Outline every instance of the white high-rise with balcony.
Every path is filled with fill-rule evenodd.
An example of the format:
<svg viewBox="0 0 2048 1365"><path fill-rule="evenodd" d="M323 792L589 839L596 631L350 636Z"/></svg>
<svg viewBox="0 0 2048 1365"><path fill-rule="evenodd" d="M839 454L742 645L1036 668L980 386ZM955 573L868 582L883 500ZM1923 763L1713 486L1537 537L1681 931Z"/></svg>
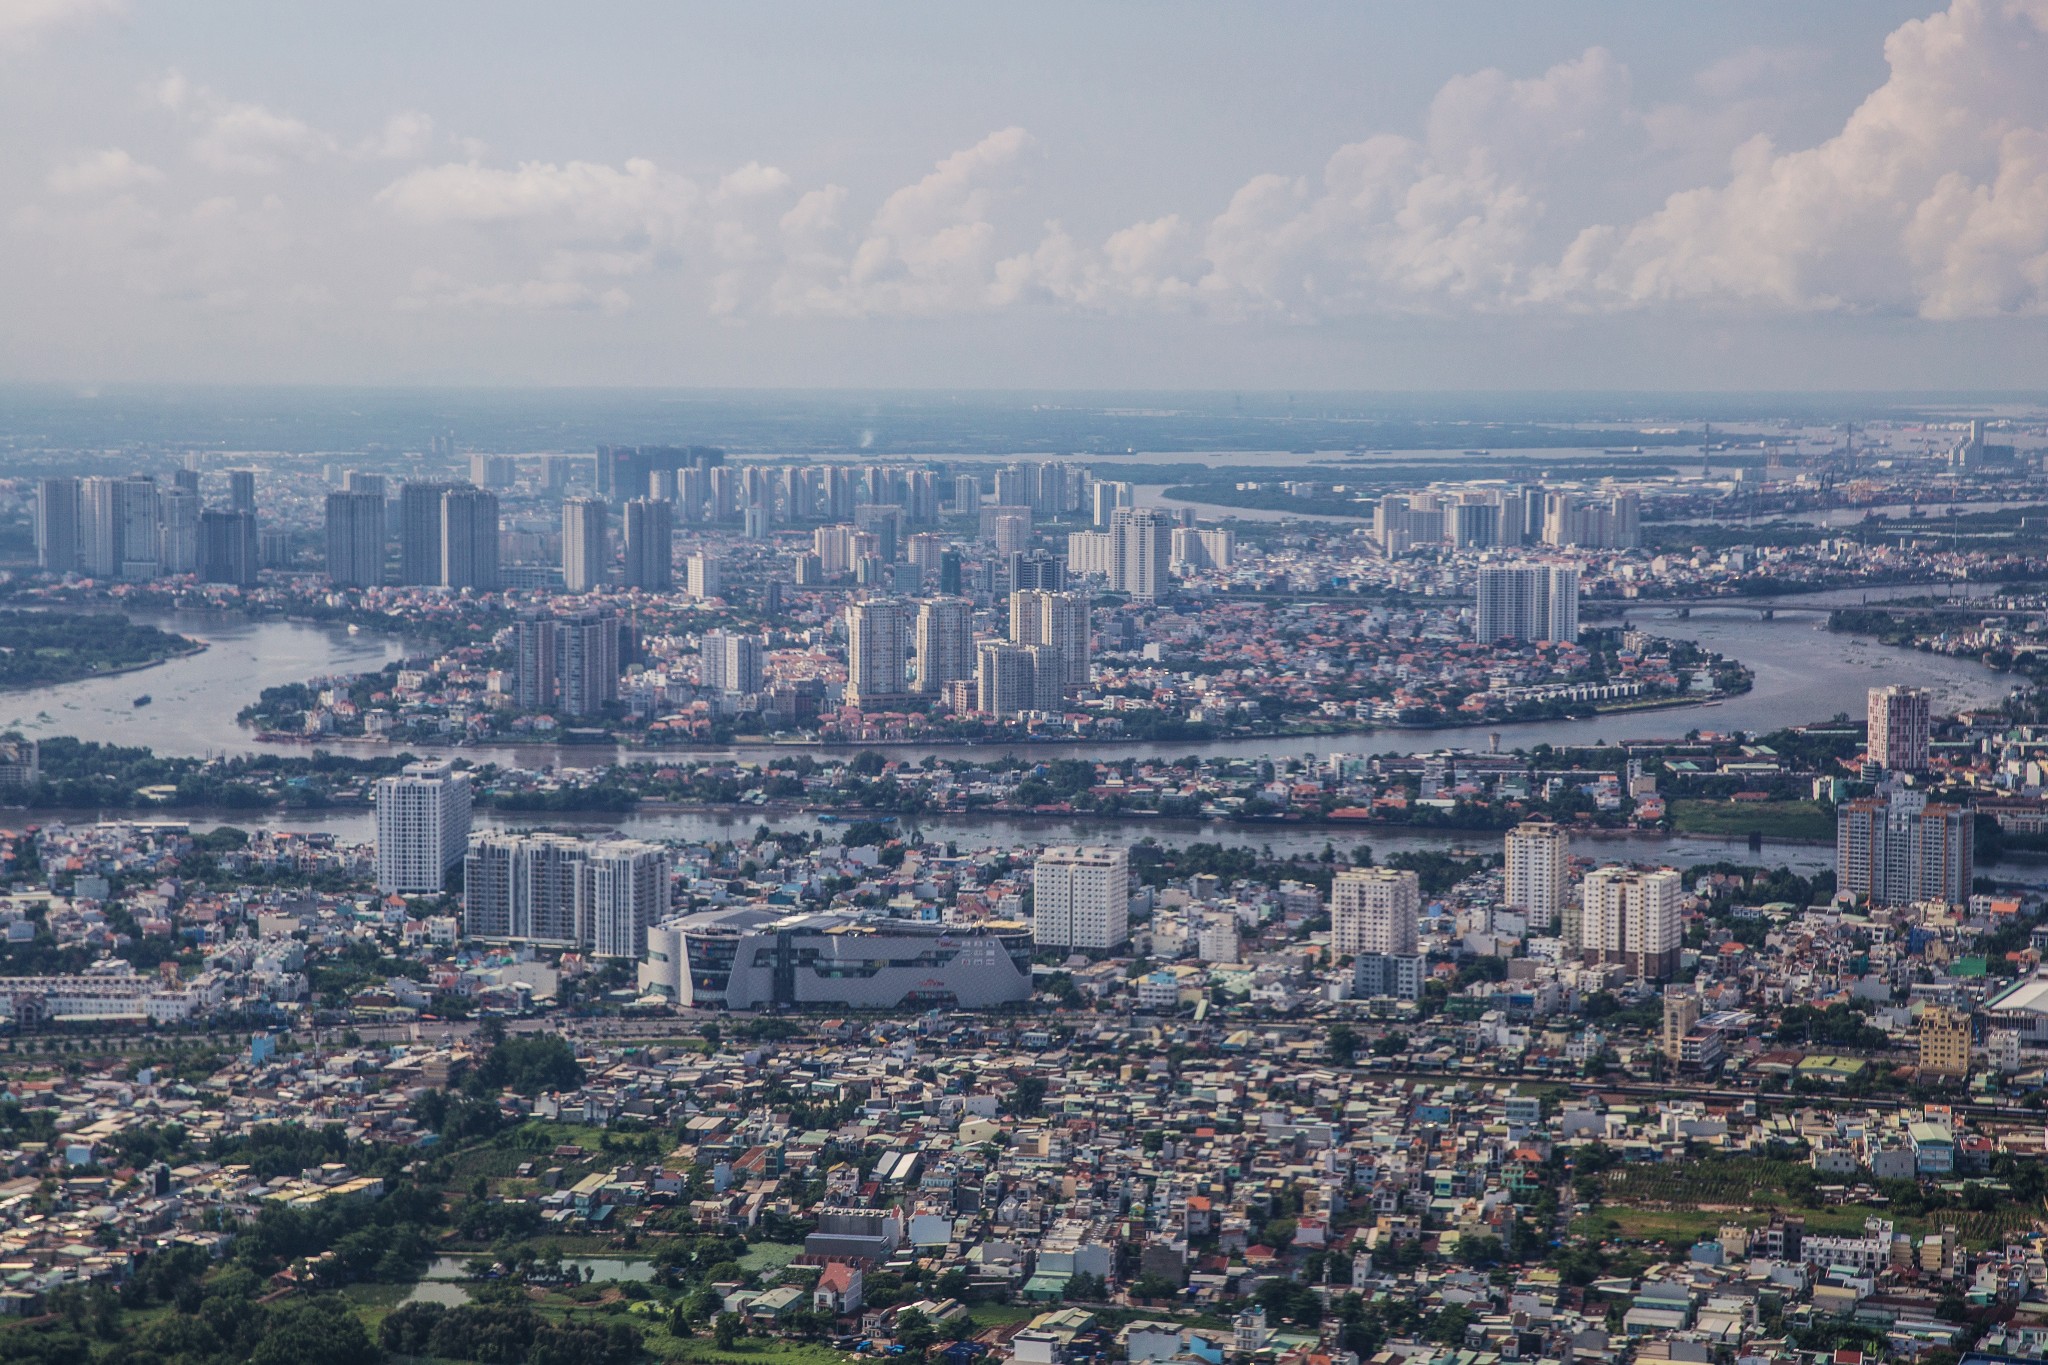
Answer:
<svg viewBox="0 0 2048 1365"><path fill-rule="evenodd" d="M376 876L378 891L388 894L438 894L443 888L447 872L465 857L470 834L472 802L469 779L446 762L418 762L407 765L400 775L379 779L373 787L376 827Z"/></svg>
<svg viewBox="0 0 2048 1365"><path fill-rule="evenodd" d="M1060 847L1046 849L1035 865L1033 880L1034 939L1040 946L1105 951L1122 945L1128 938L1129 864L1127 849L1103 847Z"/></svg>
<svg viewBox="0 0 2048 1365"><path fill-rule="evenodd" d="M1333 881L1330 906L1332 921L1332 948L1339 956L1372 954L1396 957L1413 957L1417 952L1420 900L1419 883L1415 871L1384 868L1352 868L1339 871Z"/></svg>
<svg viewBox="0 0 2048 1365"><path fill-rule="evenodd" d="M1559 923L1569 890L1569 837L1563 827L1548 821L1526 821L1508 832L1505 838L1505 879L1504 902L1507 907L1524 913L1530 932L1543 935Z"/></svg>

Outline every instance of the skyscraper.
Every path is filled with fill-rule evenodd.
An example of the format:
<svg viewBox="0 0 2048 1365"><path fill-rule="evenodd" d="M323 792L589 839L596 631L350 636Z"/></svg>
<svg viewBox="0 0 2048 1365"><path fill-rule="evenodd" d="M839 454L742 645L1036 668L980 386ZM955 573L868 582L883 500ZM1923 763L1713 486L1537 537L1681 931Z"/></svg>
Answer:
<svg viewBox="0 0 2048 1365"><path fill-rule="evenodd" d="M1152 602L1170 589L1171 522L1165 514L1154 508L1119 507L1111 514L1111 559L1110 588L1140 601Z"/></svg>
<svg viewBox="0 0 2048 1365"><path fill-rule="evenodd" d="M632 840L615 840L591 846L579 870L578 916L583 938L597 957L638 958L645 954L647 929L667 915L669 899L670 862L666 850L658 845Z"/></svg>
<svg viewBox="0 0 2048 1365"><path fill-rule="evenodd" d="M200 515L200 572L206 582L249 586L257 582L260 559L256 514L252 511L206 509Z"/></svg>
<svg viewBox="0 0 2048 1365"><path fill-rule="evenodd" d="M1906 906L1925 901L1967 904L1974 881L1974 815L1968 807L1928 802L1925 792L1898 789L1889 796L1851 800L1838 808L1837 890L1864 897L1877 906Z"/></svg>
<svg viewBox="0 0 2048 1365"><path fill-rule="evenodd" d="M573 717L599 714L617 700L620 669L618 619L606 611L586 611L557 618L556 631L559 653L557 668L560 714Z"/></svg>
<svg viewBox="0 0 2048 1365"><path fill-rule="evenodd" d="M169 576L197 573L201 565L201 500L196 492L174 484L160 490L158 502L160 561L162 572Z"/></svg>
<svg viewBox="0 0 2048 1365"><path fill-rule="evenodd" d="M39 479L35 525L38 565L44 572L61 575L78 571L81 566L80 541L80 482L76 477L55 476Z"/></svg>
<svg viewBox="0 0 2048 1365"><path fill-rule="evenodd" d="M232 511L247 512L253 515L257 512L256 491L256 471L252 469L232 469L227 471L229 482L229 507Z"/></svg>
<svg viewBox="0 0 2048 1365"><path fill-rule="evenodd" d="M1677 972L1684 937L1679 905L1683 888L1680 873L1670 868L1646 872L1611 865L1589 872L1582 883L1578 949L1584 962L1618 964L1633 975L1648 980L1666 980Z"/></svg>
<svg viewBox="0 0 2048 1365"><path fill-rule="evenodd" d="M1000 719L1007 719L1037 707L1037 660L1032 647L996 640L982 640L976 646L975 687L976 711Z"/></svg>
<svg viewBox="0 0 2048 1365"><path fill-rule="evenodd" d="M81 480L78 525L78 555L80 572L95 578L111 578L118 575L120 568L120 545L117 510L117 490L121 481L110 477L90 476Z"/></svg>
<svg viewBox="0 0 2048 1365"><path fill-rule="evenodd" d="M900 704L909 698L906 669L911 644L912 618L910 603L891 598L873 598L848 604L846 615L848 670L845 698L849 705L865 709Z"/></svg>
<svg viewBox="0 0 2048 1365"><path fill-rule="evenodd" d="M532 943L548 947L571 948L581 946L577 909L582 867L590 847L580 839L564 835L537 833L517 835L481 835L471 841L464 860L463 935L474 938Z"/></svg>
<svg viewBox="0 0 2048 1365"><path fill-rule="evenodd" d="M669 502L636 497L624 506L624 581L626 586L651 591L667 591L672 585L672 510Z"/></svg>
<svg viewBox="0 0 2048 1365"><path fill-rule="evenodd" d="M1925 771L1929 760L1931 732L1931 698L1923 689L1893 684L1867 691L1868 738L1866 752L1868 760L1885 770L1913 773Z"/></svg>
<svg viewBox="0 0 2048 1365"><path fill-rule="evenodd" d="M1057 659L1056 678L1058 690L1064 695L1083 690L1089 681L1091 658L1089 603L1084 594L1026 589L1011 593L1010 612L1011 639L1013 643L1046 647Z"/></svg>
<svg viewBox="0 0 2048 1365"><path fill-rule="evenodd" d="M1420 900L1419 883L1415 871L1384 868L1349 868L1338 871L1333 882L1330 902L1332 951L1341 956L1371 954L1393 957L1413 957L1417 951Z"/></svg>
<svg viewBox="0 0 2048 1365"><path fill-rule="evenodd" d="M559 691L557 674L559 647L555 618L537 613L522 617L514 624L514 704L520 711L545 712L554 708Z"/></svg>
<svg viewBox="0 0 2048 1365"><path fill-rule="evenodd" d="M1542 935L1558 924L1569 890L1569 839L1566 830L1552 822L1532 819L1517 826L1505 835L1505 874L1504 905L1524 913L1530 933Z"/></svg>
<svg viewBox="0 0 2048 1365"><path fill-rule="evenodd" d="M1033 871L1033 938L1039 946L1104 951L1118 947L1128 939L1129 866L1127 849L1106 847L1057 847L1044 850Z"/></svg>
<svg viewBox="0 0 2048 1365"><path fill-rule="evenodd" d="M700 645L699 678L701 687L729 698L760 692L763 681L763 650L760 636L714 629L702 635Z"/></svg>
<svg viewBox="0 0 2048 1365"><path fill-rule="evenodd" d="M439 894L448 870L462 860L467 849L471 820L471 793L468 778L445 762L408 763L400 775L378 779L373 788L377 837L376 862L377 888L385 894Z"/></svg>
<svg viewBox="0 0 2048 1365"><path fill-rule="evenodd" d="M576 497L565 500L562 506L562 570L565 590L571 593L586 593L603 583L610 560L607 527L608 510L604 500L593 497Z"/></svg>
<svg viewBox="0 0 2048 1365"><path fill-rule="evenodd" d="M716 557L705 551L696 551L686 557L686 590L691 599L706 600L722 597L722 582L721 565Z"/></svg>
<svg viewBox="0 0 2048 1365"><path fill-rule="evenodd" d="M383 581L385 534L385 503L380 491L334 491L325 496L325 538L327 575L333 586L375 587Z"/></svg>
<svg viewBox="0 0 2048 1365"><path fill-rule="evenodd" d="M1478 570L1475 639L1486 645L1502 640L1576 642L1579 624L1579 571L1576 565L1524 564L1483 566Z"/></svg>
<svg viewBox="0 0 2048 1365"><path fill-rule="evenodd" d="M468 486L458 486L445 492L441 501L441 585L452 588L468 588L482 593L496 590L499 578L499 502L494 492Z"/></svg>
<svg viewBox="0 0 2048 1365"><path fill-rule="evenodd" d="M114 487L114 521L118 558L118 576L129 581L146 581L157 576L161 567L160 529L157 486L153 478L145 475L132 475L116 480Z"/></svg>
<svg viewBox="0 0 2048 1365"><path fill-rule="evenodd" d="M949 596L925 600L919 604L914 641L916 691L929 696L938 695L948 682L973 676L975 669L973 630L973 604L964 598Z"/></svg>
<svg viewBox="0 0 2048 1365"><path fill-rule="evenodd" d="M409 586L433 585L442 582L442 499L455 485L442 483L409 481L402 486L399 501L400 583Z"/></svg>

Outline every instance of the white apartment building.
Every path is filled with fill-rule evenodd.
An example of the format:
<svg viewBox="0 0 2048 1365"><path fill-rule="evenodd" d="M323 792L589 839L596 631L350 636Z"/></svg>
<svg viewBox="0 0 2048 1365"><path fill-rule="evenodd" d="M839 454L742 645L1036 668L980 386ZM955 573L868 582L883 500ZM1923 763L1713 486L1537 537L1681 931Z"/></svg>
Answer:
<svg viewBox="0 0 2048 1365"><path fill-rule="evenodd" d="M1527 821L1508 832L1505 838L1504 881L1504 905L1524 913L1531 934L1545 934L1560 922L1569 890L1569 836L1563 828L1549 821Z"/></svg>
<svg viewBox="0 0 2048 1365"><path fill-rule="evenodd" d="M1683 892L1681 874L1669 868L1646 872L1611 865L1589 872L1582 885L1578 948L1582 959L1590 963L1619 964L1636 976L1651 980L1666 980L1677 972L1683 939L1680 903Z"/></svg>
<svg viewBox="0 0 2048 1365"><path fill-rule="evenodd" d="M442 890L448 870L464 859L471 828L472 798L468 778L445 761L408 763L400 775L378 779L373 788L376 829L376 880L379 891L386 894L437 894Z"/></svg>
<svg viewBox="0 0 2048 1365"><path fill-rule="evenodd" d="M591 846L579 870L578 916L587 942L596 956L639 959L646 952L648 928L667 916L669 902L670 864L667 851L658 845L632 840L615 840Z"/></svg>
<svg viewBox="0 0 2048 1365"><path fill-rule="evenodd" d="M1123 944L1128 938L1129 866L1127 849L1103 847L1063 847L1046 849L1034 867L1034 940L1039 946L1105 951Z"/></svg>
<svg viewBox="0 0 2048 1365"><path fill-rule="evenodd" d="M1575 642L1579 631L1579 568L1569 564L1485 565L1478 570L1476 590L1475 639L1489 645L1501 640Z"/></svg>
<svg viewBox="0 0 2048 1365"><path fill-rule="evenodd" d="M1333 951L1341 957L1371 954L1409 958L1417 953L1420 895L1418 878L1414 871L1385 868L1349 868L1338 871L1333 882L1330 905Z"/></svg>

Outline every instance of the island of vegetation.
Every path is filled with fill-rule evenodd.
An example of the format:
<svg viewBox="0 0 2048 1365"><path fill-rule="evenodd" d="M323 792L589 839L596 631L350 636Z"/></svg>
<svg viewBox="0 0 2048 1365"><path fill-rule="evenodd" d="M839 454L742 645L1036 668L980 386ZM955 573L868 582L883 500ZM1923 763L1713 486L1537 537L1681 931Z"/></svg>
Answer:
<svg viewBox="0 0 2048 1365"><path fill-rule="evenodd" d="M38 688L140 669L204 649L204 644L112 613L59 613L29 610L0 610L0 690Z"/></svg>

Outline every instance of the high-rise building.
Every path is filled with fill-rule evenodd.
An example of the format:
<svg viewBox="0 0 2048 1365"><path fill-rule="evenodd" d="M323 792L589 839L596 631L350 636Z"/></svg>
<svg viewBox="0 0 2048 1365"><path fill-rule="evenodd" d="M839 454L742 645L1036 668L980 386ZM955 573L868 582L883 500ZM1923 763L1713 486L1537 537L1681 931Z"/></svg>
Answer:
<svg viewBox="0 0 2048 1365"><path fill-rule="evenodd" d="M1091 524L1100 529L1108 528L1115 509L1135 506L1135 485L1129 482L1109 481L1097 481L1091 489Z"/></svg>
<svg viewBox="0 0 2048 1365"><path fill-rule="evenodd" d="M174 576L198 573L201 566L201 499L196 491L174 484L160 490L158 502L160 523L159 530L160 562L163 574Z"/></svg>
<svg viewBox="0 0 2048 1365"><path fill-rule="evenodd" d="M925 600L919 604L913 643L917 691L928 696L939 695L949 682L974 676L973 604L962 597L949 596Z"/></svg>
<svg viewBox="0 0 2048 1365"><path fill-rule="evenodd" d="M1420 905L1419 879L1414 871L1385 868L1349 868L1338 871L1333 881L1330 901L1332 950L1339 956L1373 954L1391 957L1411 957L1417 954Z"/></svg>
<svg viewBox="0 0 2048 1365"><path fill-rule="evenodd" d="M559 692L557 674L560 650L555 619L548 615L535 614L521 617L514 625L514 704L520 711L543 712L553 710Z"/></svg>
<svg viewBox="0 0 2048 1365"><path fill-rule="evenodd" d="M1563 827L1549 821L1531 820L1512 828L1505 837L1504 906L1523 913L1531 934L1544 935L1559 923L1569 892L1569 835Z"/></svg>
<svg viewBox="0 0 2048 1365"><path fill-rule="evenodd" d="M115 536L118 549L118 575L126 581L146 581L157 576L161 568L160 528L157 485L151 476L132 475L116 480L114 487Z"/></svg>
<svg viewBox="0 0 2048 1365"><path fill-rule="evenodd" d="M1128 939L1129 866L1127 849L1104 847L1057 847L1045 849L1035 864L1033 876L1033 939L1041 947L1107 951L1119 947Z"/></svg>
<svg viewBox="0 0 2048 1365"><path fill-rule="evenodd" d="M1076 577L1099 577L1107 581L1114 577L1116 535L1105 532L1076 532L1067 537L1067 560L1069 571Z"/></svg>
<svg viewBox="0 0 2048 1365"><path fill-rule="evenodd" d="M516 480L516 463L513 457L504 455L472 454L469 461L470 481L477 486L493 490L510 488Z"/></svg>
<svg viewBox="0 0 2048 1365"><path fill-rule="evenodd" d="M572 593L587 593L604 582L610 559L607 529L607 504L597 497L574 497L562 503L562 570L565 591Z"/></svg>
<svg viewBox="0 0 2048 1365"><path fill-rule="evenodd" d="M81 567L80 541L81 487L79 478L53 475L38 480L35 531L39 567L48 574L61 575L79 571Z"/></svg>
<svg viewBox="0 0 2048 1365"><path fill-rule="evenodd" d="M649 474L654 470L698 472L722 465L725 452L711 447L625 447L599 446L595 469L595 487L599 495L616 502L644 496L649 484Z"/></svg>
<svg viewBox="0 0 2048 1365"><path fill-rule="evenodd" d="M1867 697L1868 741L1866 751L1868 760L1885 770L1912 773L1925 771L1929 761L1931 733L1931 697L1924 689L1895 684L1869 689Z"/></svg>
<svg viewBox="0 0 2048 1365"><path fill-rule="evenodd" d="M581 871L590 846L572 836L538 833L514 835L480 835L472 839L465 857L462 930L465 937L567 948L582 947L577 910Z"/></svg>
<svg viewBox="0 0 2048 1365"><path fill-rule="evenodd" d="M81 480L78 525L78 559L80 572L95 578L113 578L120 572L120 543L116 502L120 481L112 477L90 476Z"/></svg>
<svg viewBox="0 0 2048 1365"><path fill-rule="evenodd" d="M467 588L480 592L495 591L499 583L499 503L496 494L480 488L459 485L443 495L441 502L441 585L452 588Z"/></svg>
<svg viewBox="0 0 2048 1365"><path fill-rule="evenodd" d="M1485 565L1478 570L1475 639L1486 645L1502 640L1576 642L1579 628L1579 569L1573 564Z"/></svg>
<svg viewBox="0 0 2048 1365"><path fill-rule="evenodd" d="M628 587L657 592L666 591L672 586L672 520L671 503L636 497L625 504L623 521L624 533L624 582Z"/></svg>
<svg viewBox="0 0 2048 1365"><path fill-rule="evenodd" d="M1679 872L1669 868L1647 872L1610 865L1588 873L1582 884L1578 947L1583 961L1619 965L1633 975L1648 980L1666 980L1677 973L1683 940L1680 906L1682 883Z"/></svg>
<svg viewBox="0 0 2048 1365"><path fill-rule="evenodd" d="M757 635L713 629L701 637L699 673L700 683L707 690L734 697L758 693L763 689L763 640Z"/></svg>
<svg viewBox="0 0 2048 1365"><path fill-rule="evenodd" d="M1110 589L1147 603L1166 593L1171 585L1170 571L1172 522L1159 508L1118 508L1111 514L1111 557Z"/></svg>
<svg viewBox="0 0 2048 1365"><path fill-rule="evenodd" d="M848 704L865 710L900 704L909 698L906 668L911 646L912 618L910 603L891 598L873 598L848 604L846 614L848 670L845 698Z"/></svg>
<svg viewBox="0 0 2048 1365"><path fill-rule="evenodd" d="M257 513L256 488L256 471L252 469L232 469L227 471L229 482L229 508L233 511L253 514Z"/></svg>
<svg viewBox="0 0 2048 1365"><path fill-rule="evenodd" d="M1038 709L1037 657L1033 647L995 640L983 640L976 645L975 690L977 712L1006 720L1024 711Z"/></svg>
<svg viewBox="0 0 2048 1365"><path fill-rule="evenodd" d="M1171 532L1171 563L1177 569L1190 571L1211 570L1229 570L1234 560L1235 546L1234 531L1226 528L1209 529L1177 528Z"/></svg>
<svg viewBox="0 0 2048 1365"><path fill-rule="evenodd" d="M1970 808L1929 802L1924 792L1898 789L1889 796L1852 800L1838 807L1836 889L1867 899L1875 906L1902 906L1934 901L1957 905L1967 904L1973 886L1974 818Z"/></svg>
<svg viewBox="0 0 2048 1365"><path fill-rule="evenodd" d="M442 499L456 484L408 481L402 486L399 501L400 583L407 586L425 586L442 583Z"/></svg>
<svg viewBox="0 0 2048 1365"><path fill-rule="evenodd" d="M1012 592L1010 602L1010 636L1013 643L1046 647L1057 657L1056 678L1057 690L1066 695L1085 689L1090 678L1091 646L1088 598L1083 594L1025 589Z"/></svg>
<svg viewBox="0 0 2048 1365"><path fill-rule="evenodd" d="M578 916L583 938L597 957L640 958L647 947L647 930L667 915L670 896L670 863L667 851L658 845L632 840L614 840L591 846L579 870Z"/></svg>
<svg viewBox="0 0 2048 1365"><path fill-rule="evenodd" d="M400 775L378 779L373 788L377 839L376 874L378 891L387 894L439 894L449 870L462 860L467 850L471 821L471 791L467 775L456 772L448 762L418 762L406 765Z"/></svg>
<svg viewBox="0 0 2048 1365"><path fill-rule="evenodd" d="M1062 591L1066 587L1067 565L1063 558L1040 548L1007 556L1005 561L1011 590L1031 589L1052 592Z"/></svg>
<svg viewBox="0 0 2048 1365"><path fill-rule="evenodd" d="M355 470L349 470L344 473L342 491L373 494L381 500L387 497L387 482L384 474Z"/></svg>
<svg viewBox="0 0 2048 1365"><path fill-rule="evenodd" d="M325 538L327 575L332 585L365 587L381 585L383 578L385 539L385 503L381 492L359 491L334 491L325 496Z"/></svg>
<svg viewBox="0 0 2048 1365"><path fill-rule="evenodd" d="M708 600L722 597L722 581L721 564L716 557L706 551L696 551L686 557L686 589L688 596L695 600Z"/></svg>
<svg viewBox="0 0 2048 1365"><path fill-rule="evenodd" d="M555 623L558 652L556 671L559 696L557 708L562 715L573 717L599 714L617 701L620 670L619 619L605 611L586 611L558 617Z"/></svg>
<svg viewBox="0 0 2048 1365"><path fill-rule="evenodd" d="M200 515L200 573L206 582L248 586L256 583L261 562L256 513L250 511L207 509Z"/></svg>

